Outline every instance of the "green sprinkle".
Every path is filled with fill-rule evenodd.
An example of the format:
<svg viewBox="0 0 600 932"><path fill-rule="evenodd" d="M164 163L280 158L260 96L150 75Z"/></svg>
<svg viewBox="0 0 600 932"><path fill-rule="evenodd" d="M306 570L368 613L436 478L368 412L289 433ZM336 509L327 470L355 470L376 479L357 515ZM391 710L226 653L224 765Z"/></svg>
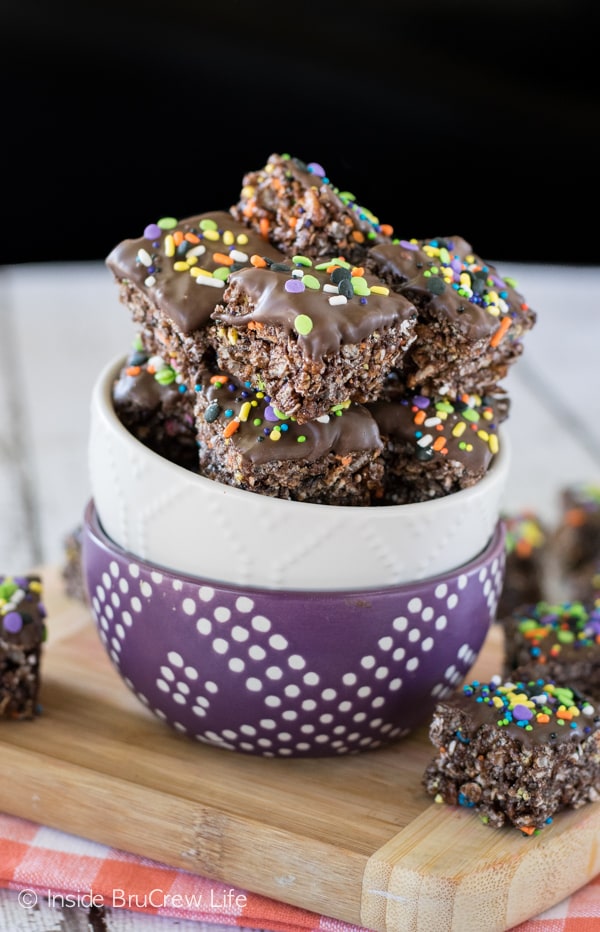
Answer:
<svg viewBox="0 0 600 932"><path fill-rule="evenodd" d="M365 296L370 294L370 289L365 279L361 276L352 276L351 282L353 290L356 295Z"/></svg>
<svg viewBox="0 0 600 932"><path fill-rule="evenodd" d="M300 314L294 319L294 329L301 335L307 335L313 330L313 321L308 315Z"/></svg>
<svg viewBox="0 0 600 932"><path fill-rule="evenodd" d="M301 280L305 287L314 290L319 290L321 286L319 280L314 276L309 274L305 274Z"/></svg>
<svg viewBox="0 0 600 932"><path fill-rule="evenodd" d="M279 420L287 420L288 416L279 409L273 406L272 407L273 411L276 416Z"/></svg>
<svg viewBox="0 0 600 932"><path fill-rule="evenodd" d="M218 226L215 220L208 218L204 218L206 219L201 220L199 224L199 228L204 231L209 230L217 230Z"/></svg>
<svg viewBox="0 0 600 932"><path fill-rule="evenodd" d="M162 385L168 385L174 382L176 378L176 372L170 367L168 366L156 372L154 377L157 382Z"/></svg>
<svg viewBox="0 0 600 932"><path fill-rule="evenodd" d="M292 257L292 260L295 264L303 266L312 266L312 260L308 257L300 255L296 255Z"/></svg>
<svg viewBox="0 0 600 932"><path fill-rule="evenodd" d="M172 217L165 217L158 220L157 224L161 230L169 230L174 228L177 224L177 220Z"/></svg>
<svg viewBox="0 0 600 932"><path fill-rule="evenodd" d="M304 443L306 440L307 439L305 435L299 435L297 438L297 442L300 443Z"/></svg>
<svg viewBox="0 0 600 932"><path fill-rule="evenodd" d="M212 278L223 280L221 281L226 281L229 276L230 272L229 267L225 266L218 266L212 274Z"/></svg>

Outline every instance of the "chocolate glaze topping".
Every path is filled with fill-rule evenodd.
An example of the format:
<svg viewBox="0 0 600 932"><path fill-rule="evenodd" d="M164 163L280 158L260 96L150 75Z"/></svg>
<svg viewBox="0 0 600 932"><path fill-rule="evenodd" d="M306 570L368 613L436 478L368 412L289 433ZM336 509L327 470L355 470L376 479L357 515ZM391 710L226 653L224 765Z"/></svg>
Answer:
<svg viewBox="0 0 600 932"><path fill-rule="evenodd" d="M118 281L129 281L142 291L184 333L188 334L207 325L214 307L222 298L223 288L231 271L250 264L250 256L256 254L276 260L283 260L282 254L262 237L224 211L213 211L178 221L166 218L147 226L141 238L124 240L113 249L106 259L106 264Z"/></svg>
<svg viewBox="0 0 600 932"><path fill-rule="evenodd" d="M481 726L488 726L504 731L527 747L550 742L579 741L600 729L600 718L597 708L573 689L541 679L531 680L502 681L501 677L494 677L490 683L473 682L463 687L461 693L452 701L452 705L465 712L467 725L457 733L457 738L467 744Z"/></svg>
<svg viewBox="0 0 600 932"><path fill-rule="evenodd" d="M270 404L270 399L263 391L245 386L228 376L215 376L203 393L204 397L200 403L203 409L203 419L210 423L218 421L242 457L257 465L280 460L303 460L312 462L330 453L342 456L359 451L381 451L382 445L376 423L365 407L356 404L336 406L330 413L320 418L299 425L294 418L288 418Z"/></svg>
<svg viewBox="0 0 600 932"><path fill-rule="evenodd" d="M404 339L399 340L399 351L412 340L417 311L408 299L391 291L380 281L371 276L364 276L343 260L335 259L314 263L303 257L294 257L289 261L268 267L243 269L232 273L223 296L223 303L216 308L212 316L217 322L236 327L252 324L280 329L297 340L308 358L317 359L338 352L342 345L359 343L377 332L397 328Z"/></svg>
<svg viewBox="0 0 600 932"><path fill-rule="evenodd" d="M525 303L511 279L503 279L494 266L474 254L469 243L457 235L423 240L402 240L374 245L369 251L368 265L395 290L405 295L430 316L441 317L450 321L455 329L470 339L476 340L494 335L499 329L502 319L508 318L510 323L506 332L506 339L514 339L534 324L535 314Z"/></svg>
<svg viewBox="0 0 600 932"><path fill-rule="evenodd" d="M394 443L405 443L413 446L415 455L424 460L443 457L466 464L470 471L486 470L499 448L497 428L498 419L492 400L478 395L463 395L456 399L444 396L428 397L406 390L402 393L393 393L387 398L369 404L368 408L378 424L382 437Z"/></svg>
<svg viewBox="0 0 600 932"><path fill-rule="evenodd" d="M557 661L563 664L594 658L600 663L600 601L589 607L578 601L570 601L559 604L552 604L545 601L540 602L516 613L510 620L526 643L531 660L536 663L545 663Z"/></svg>

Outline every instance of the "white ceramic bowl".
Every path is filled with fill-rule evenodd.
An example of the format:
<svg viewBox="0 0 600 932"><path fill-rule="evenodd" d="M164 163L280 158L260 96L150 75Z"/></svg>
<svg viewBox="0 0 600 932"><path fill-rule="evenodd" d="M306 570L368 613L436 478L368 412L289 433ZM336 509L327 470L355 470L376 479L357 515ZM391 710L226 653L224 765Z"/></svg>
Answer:
<svg viewBox="0 0 600 932"><path fill-rule="evenodd" d="M501 435L501 449L485 477L473 487L426 503L395 506L360 507L319 505L270 498L201 477L153 453L130 434L117 419L111 400L112 383L125 360L121 357L107 365L98 378L92 395L89 446L89 465L92 495L102 527L113 542L136 556L163 567L210 580L276 589L331 590L399 585L438 576L470 562L487 547L497 526L509 464L506 434Z"/></svg>

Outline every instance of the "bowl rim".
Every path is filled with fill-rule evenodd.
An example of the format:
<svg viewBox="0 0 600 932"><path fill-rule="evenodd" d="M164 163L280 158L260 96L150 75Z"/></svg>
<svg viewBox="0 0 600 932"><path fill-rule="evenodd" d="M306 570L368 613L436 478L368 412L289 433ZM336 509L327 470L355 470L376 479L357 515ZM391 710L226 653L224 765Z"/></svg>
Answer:
<svg viewBox="0 0 600 932"><path fill-rule="evenodd" d="M118 557L144 567L150 573L156 573L171 579L176 579L187 585L223 589L240 596L247 596L254 593L282 599L297 598L313 600L357 600L363 598L367 600L380 595L390 596L413 590L416 594L423 589L441 585L459 576L476 572L496 555L500 556L504 552L506 528L504 520L499 519L491 537L481 552L474 558L461 566L438 575L410 582L382 586L336 589L279 589L213 580L174 570L139 556L125 549L112 540L103 529L93 501L91 497L84 508L83 529L84 550L86 535L111 558Z"/></svg>
<svg viewBox="0 0 600 932"><path fill-rule="evenodd" d="M112 384L128 357L121 354L107 363L98 375L92 391L91 406L102 418L109 429L114 430L124 443L146 455L159 464L161 469L187 479L189 483L215 492L215 485L219 486L218 491L235 501L247 501L249 496L255 497L260 494L202 476L161 456L140 442L119 420L112 401ZM510 468L511 450L508 432L500 429L499 451L492 459L487 471L474 485L449 494L422 502L394 505L376 505L368 509L378 521L397 520L400 514L410 517L419 515L425 516L433 509L434 513L449 508L460 507L462 503L481 496L489 485L506 480ZM317 520L327 514L344 516L344 520L361 526L364 519L365 507L302 502L261 495L265 509L293 511L309 516L311 512Z"/></svg>

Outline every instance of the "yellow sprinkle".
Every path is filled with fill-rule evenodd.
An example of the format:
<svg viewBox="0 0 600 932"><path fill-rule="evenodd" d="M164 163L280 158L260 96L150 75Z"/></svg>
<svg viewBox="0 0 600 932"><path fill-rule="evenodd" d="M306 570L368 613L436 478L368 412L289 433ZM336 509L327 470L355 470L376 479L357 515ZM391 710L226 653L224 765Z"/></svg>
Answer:
<svg viewBox="0 0 600 932"><path fill-rule="evenodd" d="M212 277L212 273L205 269L201 267L195 267L189 270L192 277L196 278L200 276Z"/></svg>
<svg viewBox="0 0 600 932"><path fill-rule="evenodd" d="M370 287L371 294L389 295L389 290L387 287L376 285Z"/></svg>
<svg viewBox="0 0 600 932"><path fill-rule="evenodd" d="M456 424L452 430L452 435L455 437L459 437L465 432L466 428L466 422L462 421Z"/></svg>
<svg viewBox="0 0 600 932"><path fill-rule="evenodd" d="M489 439L489 434L486 430L481 429L477 431L477 436L482 440L487 442Z"/></svg>
<svg viewBox="0 0 600 932"><path fill-rule="evenodd" d="M493 416L493 412L489 409L485 409L482 413L483 418L486 420L493 420L494 414Z"/></svg>
<svg viewBox="0 0 600 932"><path fill-rule="evenodd" d="M439 248L434 247L428 244L423 246L423 250L428 256L432 258L439 255Z"/></svg>
<svg viewBox="0 0 600 932"><path fill-rule="evenodd" d="M242 404L238 417L239 415L239 420L243 422L247 421L249 415L251 410L251 403L247 401Z"/></svg>
<svg viewBox="0 0 600 932"><path fill-rule="evenodd" d="M205 239L212 241L219 241L220 235L218 230L206 229L203 234Z"/></svg>
<svg viewBox="0 0 600 932"><path fill-rule="evenodd" d="M179 272L188 271L190 267L188 263L184 261L176 261L173 266L174 270Z"/></svg>
<svg viewBox="0 0 600 932"><path fill-rule="evenodd" d="M247 185L242 188L241 194L243 198L251 198L255 195L255 190L254 186Z"/></svg>
<svg viewBox="0 0 600 932"><path fill-rule="evenodd" d="M198 256L191 255L190 257L189 253L186 257L186 260L189 266L192 266L198 263Z"/></svg>
<svg viewBox="0 0 600 932"><path fill-rule="evenodd" d="M488 444L491 452L494 454L498 453L499 447L498 436L495 434L491 434L489 437Z"/></svg>
<svg viewBox="0 0 600 932"><path fill-rule="evenodd" d="M168 258L175 256L175 245L174 240L172 234L168 234L165 236L164 243L165 254Z"/></svg>
<svg viewBox="0 0 600 932"><path fill-rule="evenodd" d="M281 437L281 432L279 428L278 427L274 427L271 431L269 435L269 439L273 441L278 441Z"/></svg>
<svg viewBox="0 0 600 932"><path fill-rule="evenodd" d="M462 272L459 277L459 282L463 285L470 288L471 286L471 280L469 274L465 272Z"/></svg>
<svg viewBox="0 0 600 932"><path fill-rule="evenodd" d="M229 230L225 230L222 238L224 244L229 246L234 244L235 240L233 233Z"/></svg>
<svg viewBox="0 0 600 932"><path fill-rule="evenodd" d="M492 701L494 705L496 708L500 708L504 705L503 704L502 698L498 696L494 696Z"/></svg>

